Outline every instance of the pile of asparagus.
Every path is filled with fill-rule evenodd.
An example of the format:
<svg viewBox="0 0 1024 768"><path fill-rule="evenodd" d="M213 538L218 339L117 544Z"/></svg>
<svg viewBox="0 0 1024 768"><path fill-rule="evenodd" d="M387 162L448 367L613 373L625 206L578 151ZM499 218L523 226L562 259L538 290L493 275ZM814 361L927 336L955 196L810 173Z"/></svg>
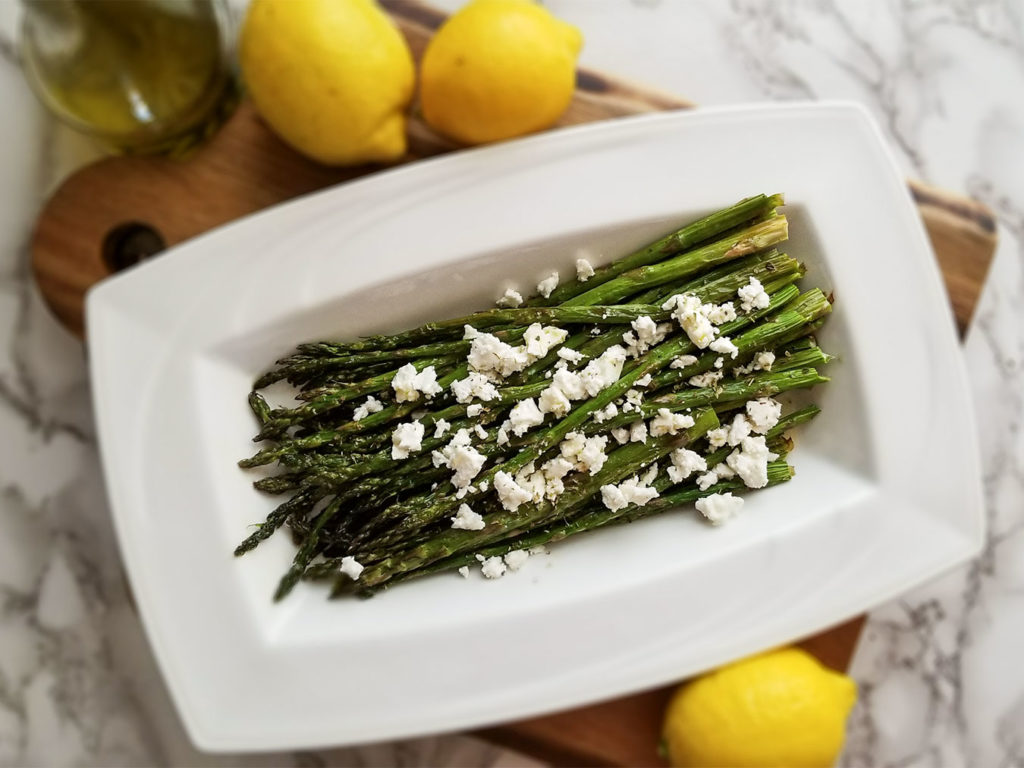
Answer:
<svg viewBox="0 0 1024 768"><path fill-rule="evenodd" d="M787 238L787 218L777 211L782 196L758 195L696 221L634 253L597 269L587 280L566 280L545 298L537 295L515 308L492 309L398 333L351 341L302 344L257 381L248 399L267 447L239 464L245 468L276 464L280 472L254 482L259 491L287 497L236 550L236 556L248 552L284 525L290 529L298 550L274 597L283 598L301 579L331 581L331 595L369 594L400 581L555 542L589 530L632 521L694 502L707 495L748 490L738 477L701 490L693 477L675 485L664 470L651 482L658 498L613 511L603 504L600 488L636 476L683 445L702 454L709 469L725 461L732 447L710 448L706 433L740 413L748 401L828 381L817 369L831 359L812 338L832 306L819 289L799 290L804 266L775 247ZM739 349L734 357L698 348L676 323L667 338L625 364L619 379L593 397L576 402L562 419L549 414L539 428L499 442L498 429L514 405L543 391L561 360L557 348L508 378L495 382L499 396L475 407L457 402L449 386L468 375L466 325L516 345L533 322L565 328L569 335L561 346L583 354L579 368L622 340L636 319L671 320L664 303L677 294L693 294L705 303L737 302L737 290L758 279L771 299L766 307L741 312L717 329ZM656 416L663 409L693 416L693 427L637 442L608 441L608 458L597 473L572 472L558 498L506 509L494 493L493 478L558 455L559 445L570 433L601 434ZM474 494L460 497L451 483L452 471L431 459L460 427L472 430L474 448L486 457ZM768 466L768 486L789 480L794 472L785 459L792 446L787 430L816 416L818 408L812 405L785 415L764 437L777 457ZM410 363L419 372L433 365L441 392L412 402L397 402L391 383L399 368ZM398 424L414 418L426 427L420 450L401 460L392 459L392 433ZM272 408L258 391L284 379L296 388L297 405ZM647 382L638 408L599 422L593 415ZM477 531L453 527L451 518L468 501L487 525ZM751 371L754 356L769 349L776 357L769 371ZM691 377L721 369L725 376L711 386L693 386ZM383 407L356 420L354 410L372 394ZM356 579L341 568L346 558L363 566ZM432 437L441 419L452 424L445 436Z"/></svg>

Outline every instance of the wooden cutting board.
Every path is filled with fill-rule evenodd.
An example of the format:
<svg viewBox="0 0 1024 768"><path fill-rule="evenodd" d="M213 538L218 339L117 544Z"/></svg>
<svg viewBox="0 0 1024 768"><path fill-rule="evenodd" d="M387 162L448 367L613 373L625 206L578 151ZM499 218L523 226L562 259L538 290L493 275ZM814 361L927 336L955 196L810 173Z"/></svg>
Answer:
<svg viewBox="0 0 1024 768"><path fill-rule="evenodd" d="M381 166L346 169L328 169L301 158L270 133L245 100L219 133L185 160L113 157L98 161L70 176L48 201L39 216L32 245L33 270L43 296L57 317L74 333L82 337L84 295L91 286L116 271L220 225L304 193L380 170ZM662 710L670 687L564 713L480 731L480 735L557 764L634 766L659 764L656 747ZM950 294L952 309L962 332L968 326L996 246L994 215L980 203L910 181L909 186L926 225ZM651 111L693 107L685 100L590 71L578 71L576 96L559 125L569 125ZM443 13L408 0L382 0L403 31L418 59L431 33L445 18ZM846 670L864 620L859 618L806 640L802 645L832 667ZM410 150L403 163L458 148L435 134L417 117L415 107L409 128ZM737 189L737 198L750 191Z"/></svg>

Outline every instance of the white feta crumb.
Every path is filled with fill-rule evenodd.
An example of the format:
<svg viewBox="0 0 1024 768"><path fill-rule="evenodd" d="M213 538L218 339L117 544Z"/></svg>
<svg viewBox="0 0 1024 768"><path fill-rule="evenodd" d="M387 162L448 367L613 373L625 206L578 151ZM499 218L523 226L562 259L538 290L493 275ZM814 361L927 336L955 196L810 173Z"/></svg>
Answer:
<svg viewBox="0 0 1024 768"><path fill-rule="evenodd" d="M600 326L596 326L591 329L590 334L590 335L595 336L599 336L602 332L602 330Z"/></svg>
<svg viewBox="0 0 1024 768"><path fill-rule="evenodd" d="M538 408L543 413L553 413L556 417L561 418L565 416L569 411L571 407L571 402L562 389L556 384L552 384L544 389L538 399Z"/></svg>
<svg viewBox="0 0 1024 768"><path fill-rule="evenodd" d="M459 500L463 499L468 495L469 491L469 487L462 487L457 490L455 494L455 498Z"/></svg>
<svg viewBox="0 0 1024 768"><path fill-rule="evenodd" d="M598 423L602 423L615 417L618 413L618 408L613 401L603 408L594 412L593 419Z"/></svg>
<svg viewBox="0 0 1024 768"><path fill-rule="evenodd" d="M652 381L653 376L649 373L639 378L634 382L635 386L640 387L646 387L650 385Z"/></svg>
<svg viewBox="0 0 1024 768"><path fill-rule="evenodd" d="M496 445L501 446L508 445L510 441L508 436L507 429L506 425L504 423L499 429L496 436Z"/></svg>
<svg viewBox="0 0 1024 768"><path fill-rule="evenodd" d="M516 511L520 505L532 499L532 493L520 487L512 476L503 471L499 471L494 475L493 485L500 501L505 509L509 511Z"/></svg>
<svg viewBox="0 0 1024 768"><path fill-rule="evenodd" d="M714 369L720 369L723 367L724 361L723 357L720 356L715 359L714 364Z"/></svg>
<svg viewBox="0 0 1024 768"><path fill-rule="evenodd" d="M438 482L435 482L431 484L430 490L432 491L436 490L439 484Z"/></svg>
<svg viewBox="0 0 1024 768"><path fill-rule="evenodd" d="M669 366L672 369L682 369L695 364L699 361L698 357L691 355L681 355L672 361Z"/></svg>
<svg viewBox="0 0 1024 768"><path fill-rule="evenodd" d="M425 429L424 425L418 421L414 421L398 425L392 434L392 459L399 460L408 458L411 452L421 450Z"/></svg>
<svg viewBox="0 0 1024 768"><path fill-rule="evenodd" d="M524 369L535 359L530 356L524 346L518 346L514 347L502 341L492 334L486 333L479 333L472 339L467 361L471 370L479 373L505 377Z"/></svg>
<svg viewBox="0 0 1024 768"><path fill-rule="evenodd" d="M687 381L691 386L701 388L712 387L718 383L723 377L723 371L713 370L690 377Z"/></svg>
<svg viewBox="0 0 1024 768"><path fill-rule="evenodd" d="M643 506L660 495L657 490L645 484L644 481L634 476L616 486L609 484L601 487L602 501L606 508L614 512L633 504Z"/></svg>
<svg viewBox="0 0 1024 768"><path fill-rule="evenodd" d="M482 560L481 571L485 578L490 579L496 579L502 577L506 571L506 565L500 556L493 556Z"/></svg>
<svg viewBox="0 0 1024 768"><path fill-rule="evenodd" d="M739 288L736 294L740 300L740 306L742 311L749 313L757 309L766 309L770 304L770 297L765 291L760 281L754 277L750 277L748 284Z"/></svg>
<svg viewBox="0 0 1024 768"><path fill-rule="evenodd" d="M561 358L573 364L578 364L584 359L585 355L579 351L566 347L560 347L556 354Z"/></svg>
<svg viewBox="0 0 1024 768"><path fill-rule="evenodd" d="M520 570L529 558L531 554L526 550L512 550L504 555L504 561L510 571L514 572Z"/></svg>
<svg viewBox="0 0 1024 768"><path fill-rule="evenodd" d="M523 297L518 291L513 288L507 288L501 298L497 300L496 304L499 306L509 308L518 308L523 302Z"/></svg>
<svg viewBox="0 0 1024 768"><path fill-rule="evenodd" d="M606 350L598 357L590 361L580 373L580 380L587 396L593 397L606 388L617 382L621 375L622 369L626 359L626 352L624 348L618 345L613 345Z"/></svg>
<svg viewBox="0 0 1024 768"><path fill-rule="evenodd" d="M552 372L551 370L547 370L544 375L545 380L546 379L551 379L552 377Z"/></svg>
<svg viewBox="0 0 1024 768"><path fill-rule="evenodd" d="M702 309L710 321L715 325L719 325L736 320L737 316L734 305L730 302L717 305L708 304L704 305Z"/></svg>
<svg viewBox="0 0 1024 768"><path fill-rule="evenodd" d="M486 492L489 487L489 483L486 479L481 481L478 485L478 490L481 492Z"/></svg>
<svg viewBox="0 0 1024 768"><path fill-rule="evenodd" d="M607 458L605 451L607 444L608 438L602 435L587 437L578 432L570 432L559 446L561 455L573 463L582 471L588 471L590 475L595 475L603 466Z"/></svg>
<svg viewBox="0 0 1024 768"><path fill-rule="evenodd" d="M535 360L545 356L552 349L566 340L569 331L553 326L543 326L539 323L534 323L529 326L524 334L524 338L527 354Z"/></svg>
<svg viewBox="0 0 1024 768"><path fill-rule="evenodd" d="M440 438L444 436L451 426L449 422L442 418L438 419L434 423L435 429L433 435L434 438Z"/></svg>
<svg viewBox="0 0 1024 768"><path fill-rule="evenodd" d="M707 468L706 460L699 454L683 447L672 452L671 457L672 465L668 467L667 472L673 483L681 483L697 472L705 472Z"/></svg>
<svg viewBox="0 0 1024 768"><path fill-rule="evenodd" d="M724 355L728 355L734 359L738 356L739 350L729 337L723 337L718 338L709 345L709 349Z"/></svg>
<svg viewBox="0 0 1024 768"><path fill-rule="evenodd" d="M455 516L450 518L452 522L451 527L454 529L473 531L481 530L486 527L486 523L481 515L471 509L466 503L460 505Z"/></svg>
<svg viewBox="0 0 1024 768"><path fill-rule="evenodd" d="M611 429L612 438L613 437L619 445L627 444L630 440L630 430L624 426L620 428Z"/></svg>
<svg viewBox="0 0 1024 768"><path fill-rule="evenodd" d="M341 561L340 571L354 581L358 580L365 567L352 556L344 556Z"/></svg>
<svg viewBox="0 0 1024 768"><path fill-rule="evenodd" d="M549 276L540 281L537 285L538 292L545 298L550 297L551 293L555 290L559 283L559 274L556 272L552 272Z"/></svg>
<svg viewBox="0 0 1024 768"><path fill-rule="evenodd" d="M487 402L496 399L500 396L496 387L484 374L477 372L470 372L466 378L453 381L450 388L455 398L458 403L468 403L475 399Z"/></svg>
<svg viewBox="0 0 1024 768"><path fill-rule="evenodd" d="M773 365L776 359L774 352L768 351L763 351L757 353L747 365L734 367L734 373L736 376L745 375L758 371L771 371Z"/></svg>
<svg viewBox="0 0 1024 768"><path fill-rule="evenodd" d="M728 427L720 427L708 431L706 434L710 447L714 449L726 445L728 437Z"/></svg>
<svg viewBox="0 0 1024 768"><path fill-rule="evenodd" d="M637 442L646 444L648 436L648 429L647 424L643 421L636 421L630 427L630 442Z"/></svg>
<svg viewBox="0 0 1024 768"><path fill-rule="evenodd" d="M726 460L727 466L739 476L747 487L754 488L762 488L768 484L767 468L768 462L778 458L777 454L770 452L763 436L745 438L742 442L740 449L732 452Z"/></svg>
<svg viewBox="0 0 1024 768"><path fill-rule="evenodd" d="M651 485L657 478L660 470L657 462L651 464L640 478L640 484L643 486Z"/></svg>
<svg viewBox="0 0 1024 768"><path fill-rule="evenodd" d="M743 505L743 499L728 493L715 494L696 500L696 509L713 525L720 525L738 515Z"/></svg>
<svg viewBox="0 0 1024 768"><path fill-rule="evenodd" d="M595 270L589 261L584 258L578 258L576 261L576 269L577 277L580 282L585 282L595 274Z"/></svg>
<svg viewBox="0 0 1024 768"><path fill-rule="evenodd" d="M458 573L464 578L469 578L469 566L463 566L458 569Z"/></svg>
<svg viewBox="0 0 1024 768"><path fill-rule="evenodd" d="M476 435L482 440L486 440L488 437L487 433L483 426L479 424L475 424L473 428Z"/></svg>
<svg viewBox="0 0 1024 768"><path fill-rule="evenodd" d="M643 394L639 390L630 388L624 396L627 403L632 405L637 408L642 404Z"/></svg>
<svg viewBox="0 0 1024 768"><path fill-rule="evenodd" d="M780 403L773 399L765 397L747 402L745 408L753 432L763 434L777 425L780 419L782 407Z"/></svg>
<svg viewBox="0 0 1024 768"><path fill-rule="evenodd" d="M407 363L398 370L393 378L391 383L396 395L396 402L410 402L418 400L421 394L429 398L443 391L438 383L434 366L428 366L421 371L417 371L413 364Z"/></svg>
<svg viewBox="0 0 1024 768"><path fill-rule="evenodd" d="M370 394L365 402L355 409L353 415L353 421L357 422L365 418L370 414L379 412L383 409L384 405L377 399Z"/></svg>
<svg viewBox="0 0 1024 768"><path fill-rule="evenodd" d="M729 446L737 446L746 438L751 434L751 423L744 414L736 414L731 425L729 427L727 442Z"/></svg>
<svg viewBox="0 0 1024 768"><path fill-rule="evenodd" d="M662 306L662 309L672 312L672 317L676 319L694 345L701 349L705 349L715 338L717 334L717 329L706 314L705 307L710 308L714 305L703 305L698 297L691 294L677 294L669 298Z"/></svg>
<svg viewBox="0 0 1024 768"><path fill-rule="evenodd" d="M528 398L516 404L509 413L509 419L512 431L516 436L522 436L532 427L542 424L544 419L544 415L533 398Z"/></svg>
<svg viewBox="0 0 1024 768"><path fill-rule="evenodd" d="M432 455L433 461L435 467L445 466L456 471L450 482L458 489L466 488L472 480L479 472L486 461L486 457L471 446L472 439L468 430L463 428L457 431L450 442L440 451L434 451Z"/></svg>
<svg viewBox="0 0 1024 768"><path fill-rule="evenodd" d="M464 325L464 329L463 340L471 340L475 339L479 337L483 334L474 327L470 325Z"/></svg>
<svg viewBox="0 0 1024 768"><path fill-rule="evenodd" d="M682 429L687 429L694 426L695 422L692 416L686 414L674 413L665 408L659 409L655 418L651 420L650 427L650 434L653 436L661 436L666 434L675 435Z"/></svg>
<svg viewBox="0 0 1024 768"><path fill-rule="evenodd" d="M482 412L483 408L482 404L476 403L469 405L466 409L466 415L469 417L476 417Z"/></svg>

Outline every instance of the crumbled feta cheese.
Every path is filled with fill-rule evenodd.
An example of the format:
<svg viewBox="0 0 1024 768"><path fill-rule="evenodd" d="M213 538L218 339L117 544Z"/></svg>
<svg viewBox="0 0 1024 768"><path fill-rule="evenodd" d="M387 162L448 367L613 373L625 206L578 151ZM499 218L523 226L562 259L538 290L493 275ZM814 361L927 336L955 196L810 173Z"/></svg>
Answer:
<svg viewBox="0 0 1024 768"><path fill-rule="evenodd" d="M563 368L556 371L552 379L552 387L557 389L562 393L564 397L570 400L577 400L585 398L588 393L581 374Z"/></svg>
<svg viewBox="0 0 1024 768"><path fill-rule="evenodd" d="M464 329L463 340L472 340L479 337L484 334L479 331L471 325L464 325Z"/></svg>
<svg viewBox="0 0 1024 768"><path fill-rule="evenodd" d="M500 396L496 387L484 374L477 372L470 372L466 378L453 381L450 388L458 403L468 403L474 399L481 400L486 402L496 399Z"/></svg>
<svg viewBox="0 0 1024 768"><path fill-rule="evenodd" d="M365 402L356 408L353 414L353 421L357 422L365 418L370 414L379 412L383 409L384 405L378 400L374 396L370 395Z"/></svg>
<svg viewBox="0 0 1024 768"><path fill-rule="evenodd" d="M614 512L633 504L643 506L653 499L659 496L658 490L648 486L644 481L634 476L616 486L609 484L601 487L602 501L606 508Z"/></svg>
<svg viewBox="0 0 1024 768"><path fill-rule="evenodd" d="M482 574L488 579L496 579L502 577L506 571L506 565L500 556L494 556L485 559L482 563L481 568Z"/></svg>
<svg viewBox="0 0 1024 768"><path fill-rule="evenodd" d="M668 467L667 471L672 483L681 483L697 472L705 472L707 468L706 460L696 452L683 447L672 452L671 457L672 465Z"/></svg>
<svg viewBox="0 0 1024 768"><path fill-rule="evenodd" d="M605 451L607 444L608 438L602 435L589 437L589 438L578 432L570 432L559 446L562 456L572 462L583 471L588 471L590 475L595 475L603 466L607 458Z"/></svg>
<svg viewBox="0 0 1024 768"><path fill-rule="evenodd" d="M523 436L531 427L540 425L544 419L544 415L539 408L536 401L532 398L528 398L516 404L511 410L509 414L509 419L512 431L516 436Z"/></svg>
<svg viewBox="0 0 1024 768"><path fill-rule="evenodd" d="M514 347L502 341L492 334L486 333L480 333L472 339L470 351L467 358L470 369L479 373L484 373L505 377L522 370L533 361L523 346Z"/></svg>
<svg viewBox="0 0 1024 768"><path fill-rule="evenodd" d="M611 429L611 434L618 444L621 445L628 443L630 440L630 430L625 427L620 428Z"/></svg>
<svg viewBox="0 0 1024 768"><path fill-rule="evenodd" d="M584 359L585 355L579 351L566 347L561 347L557 352L557 356L573 364L578 364Z"/></svg>
<svg viewBox="0 0 1024 768"><path fill-rule="evenodd" d="M745 415L741 414L736 414L731 425L730 424L727 440L728 445L733 446L737 446L746 438L751 434L751 424Z"/></svg>
<svg viewBox="0 0 1024 768"><path fill-rule="evenodd" d="M434 451L432 455L434 467L446 466L456 471L451 480L453 486L459 489L466 488L470 482L479 472L486 461L486 457L471 446L472 439L468 430L463 428L457 431L450 442L440 451Z"/></svg>
<svg viewBox="0 0 1024 768"><path fill-rule="evenodd" d="M672 369L683 369L695 364L699 361L698 357L691 355L681 355L672 361L669 366Z"/></svg>
<svg viewBox="0 0 1024 768"><path fill-rule="evenodd" d="M648 429L647 424L643 421L636 421L630 427L630 442L637 442L646 444L648 436Z"/></svg>
<svg viewBox="0 0 1024 768"><path fill-rule="evenodd" d="M473 510L466 504L461 504L455 516L450 518L452 522L451 527L455 529L474 531L484 529L486 524L482 516Z"/></svg>
<svg viewBox="0 0 1024 768"><path fill-rule="evenodd" d="M559 283L559 274L556 272L552 272L549 276L540 281L537 286L538 292L545 298L550 297L551 293L555 290Z"/></svg>
<svg viewBox="0 0 1024 768"><path fill-rule="evenodd" d="M603 408L594 412L593 419L598 423L602 423L614 417L618 414L618 408L613 401Z"/></svg>
<svg viewBox="0 0 1024 768"><path fill-rule="evenodd" d="M758 371L770 371L776 359L774 352L768 351L763 351L757 353L747 365L743 366L736 366L733 371L736 376L746 375Z"/></svg>
<svg viewBox="0 0 1024 768"><path fill-rule="evenodd" d="M556 417L561 418L565 416L569 411L571 407L571 402L560 387L553 384L544 389L538 399L538 404L539 410L543 413L553 413Z"/></svg>
<svg viewBox="0 0 1024 768"><path fill-rule="evenodd" d="M716 472L712 469L704 474L700 475L697 479L698 488L703 492L718 482L718 477Z"/></svg>
<svg viewBox="0 0 1024 768"><path fill-rule="evenodd" d="M669 298L662 306L662 309L671 311L673 316L687 334L694 345L701 349L707 348L717 335L717 329L707 316L704 310L705 306L709 307L713 305L703 305L698 297L691 294L677 294Z"/></svg>
<svg viewBox="0 0 1024 768"><path fill-rule="evenodd" d="M353 556L344 556L341 560L340 571L354 581L358 580L364 568Z"/></svg>
<svg viewBox="0 0 1024 768"><path fill-rule="evenodd" d="M543 358L554 347L564 342L568 335L568 331L554 326L543 326L539 323L534 323L529 326L524 334L524 338L527 353L535 359Z"/></svg>
<svg viewBox="0 0 1024 768"><path fill-rule="evenodd" d="M632 405L637 408L642 404L643 394L639 390L633 389L629 389L624 396L627 403Z"/></svg>
<svg viewBox="0 0 1024 768"><path fill-rule="evenodd" d="M482 440L486 440L488 437L487 433L483 426L479 424L475 424L473 428L476 435Z"/></svg>
<svg viewBox="0 0 1024 768"><path fill-rule="evenodd" d="M421 371L417 371L413 364L407 363L398 370L393 378L391 383L396 395L396 403L417 401L422 394L429 398L441 392L441 388L438 384L434 366L428 366Z"/></svg>
<svg viewBox="0 0 1024 768"><path fill-rule="evenodd" d="M623 334L622 338L627 347L627 355L631 357L638 357L644 353L651 347L661 342L671 329L671 324L658 325L648 316L641 316L631 322L632 331Z"/></svg>
<svg viewBox="0 0 1024 768"><path fill-rule="evenodd" d="M726 462L729 468L739 475L747 487L754 488L761 488L768 484L767 467L768 462L779 456L769 451L763 436L743 438L740 449L732 452L727 458Z"/></svg>
<svg viewBox="0 0 1024 768"><path fill-rule="evenodd" d="M708 431L706 434L710 447L714 449L726 445L729 431L727 427L720 427Z"/></svg>
<svg viewBox="0 0 1024 768"><path fill-rule="evenodd" d="M661 436L666 434L675 435L679 430L686 429L693 427L695 422L692 416L686 414L674 413L665 408L659 409L655 418L650 422L650 434L653 436Z"/></svg>
<svg viewBox="0 0 1024 768"><path fill-rule="evenodd" d="M418 421L414 421L398 425L392 434L392 460L407 459L411 452L421 450L425 429L423 424Z"/></svg>
<svg viewBox="0 0 1024 768"><path fill-rule="evenodd" d="M483 410L483 406L479 403L475 403L470 405L466 409L466 415L469 417L475 417L479 415Z"/></svg>
<svg viewBox="0 0 1024 768"><path fill-rule="evenodd" d="M723 357L717 357L714 362L714 369L720 369L723 367L724 361Z"/></svg>
<svg viewBox="0 0 1024 768"><path fill-rule="evenodd" d="M596 326L591 329L590 334L590 335L594 336L598 336L599 335L603 332L600 326Z"/></svg>
<svg viewBox="0 0 1024 768"><path fill-rule="evenodd" d="M720 463L713 469L719 480L727 480L735 478L736 474L726 463Z"/></svg>
<svg viewBox="0 0 1024 768"><path fill-rule="evenodd" d="M486 479L481 481L478 485L478 490L481 492L486 492L489 487L489 483Z"/></svg>
<svg viewBox="0 0 1024 768"><path fill-rule="evenodd" d="M516 511L520 505L532 499L532 494L518 485L513 477L503 471L498 471L494 477L493 486L503 507L509 511Z"/></svg>
<svg viewBox="0 0 1024 768"><path fill-rule="evenodd" d="M529 558L531 554L526 550L512 550L504 555L504 562L510 571L514 572L520 570Z"/></svg>
<svg viewBox="0 0 1024 768"><path fill-rule="evenodd" d="M613 345L603 352L599 357L592 360L588 364L579 374L587 395L593 397L603 390L617 381L620 377L626 357L625 349L618 345Z"/></svg>
<svg viewBox="0 0 1024 768"><path fill-rule="evenodd" d="M752 431L760 434L764 434L777 425L780 419L782 407L780 403L771 398L765 398L748 401L745 406L747 417L751 423Z"/></svg>
<svg viewBox="0 0 1024 768"><path fill-rule="evenodd" d="M584 258L578 258L576 261L576 269L577 277L580 282L585 282L595 274L595 270L589 261Z"/></svg>
<svg viewBox="0 0 1024 768"><path fill-rule="evenodd" d="M696 500L696 509L713 525L720 525L738 515L743 505L743 499L728 493L715 494Z"/></svg>
<svg viewBox="0 0 1024 768"><path fill-rule="evenodd" d="M735 320L737 316L733 303L725 303L720 305L714 305L710 304L704 305L702 309L708 318L714 325L718 325Z"/></svg>
<svg viewBox="0 0 1024 768"><path fill-rule="evenodd" d="M720 337L709 345L709 349L724 355L728 355L734 359L738 356L739 350L729 337Z"/></svg>
<svg viewBox="0 0 1024 768"><path fill-rule="evenodd" d="M507 429L506 425L503 424L499 429L496 436L496 444L499 446L503 446L509 444L510 441L508 436Z"/></svg>
<svg viewBox="0 0 1024 768"><path fill-rule="evenodd" d="M722 379L723 375L722 371L713 370L693 376L688 379L688 383L692 386L701 388L712 387Z"/></svg>
<svg viewBox="0 0 1024 768"><path fill-rule="evenodd" d="M739 288L737 293L742 311L749 313L757 309L766 309L770 304L770 297L765 291L760 281L756 278L750 277L748 284Z"/></svg>
<svg viewBox="0 0 1024 768"><path fill-rule="evenodd" d="M660 470L656 462L649 466L647 470L640 478L640 484L644 486L650 485L656 480Z"/></svg>
<svg viewBox="0 0 1024 768"><path fill-rule="evenodd" d="M450 423L444 419L441 418L436 420L434 424L435 428L433 435L434 438L442 438L450 428Z"/></svg>
<svg viewBox="0 0 1024 768"><path fill-rule="evenodd" d="M634 382L635 386L642 387L646 387L650 385L652 381L653 376L649 373L639 378Z"/></svg>
<svg viewBox="0 0 1024 768"><path fill-rule="evenodd" d="M501 298L496 302L498 306L510 308L518 308L523 302L523 297L518 291L512 288L507 288Z"/></svg>
<svg viewBox="0 0 1024 768"><path fill-rule="evenodd" d="M458 569L458 573L464 578L469 578L469 566L463 566Z"/></svg>
<svg viewBox="0 0 1024 768"><path fill-rule="evenodd" d="M464 498L468 495L469 491L469 487L464 487L458 489L455 494L456 499L460 500Z"/></svg>

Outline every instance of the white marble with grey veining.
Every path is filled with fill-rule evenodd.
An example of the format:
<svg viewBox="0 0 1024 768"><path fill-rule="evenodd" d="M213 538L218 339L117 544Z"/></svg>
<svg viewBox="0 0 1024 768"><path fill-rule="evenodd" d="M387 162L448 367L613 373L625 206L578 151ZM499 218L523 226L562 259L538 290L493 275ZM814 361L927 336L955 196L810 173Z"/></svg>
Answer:
<svg viewBox="0 0 1024 768"><path fill-rule="evenodd" d="M999 216L1001 244L965 352L973 388L984 467L990 531L984 554L975 562L873 611L852 669L863 694L851 722L844 766L1024 766L1024 435L1024 48L1024 6L1014 0L732 0L546 0L556 13L580 26L587 40L582 61L711 105L775 99L847 98L861 101L876 115L907 174L971 195L990 205ZM96 154L93 146L47 119L21 81L13 42L18 8L9 0L0 0L0 259L0 631L0 765L526 765L526 759L460 736L311 754L212 758L193 751L176 718L130 604L99 474L83 351L49 316L28 276L26 244L35 212L44 196L70 171ZM955 447L942 454L954 462Z"/></svg>

